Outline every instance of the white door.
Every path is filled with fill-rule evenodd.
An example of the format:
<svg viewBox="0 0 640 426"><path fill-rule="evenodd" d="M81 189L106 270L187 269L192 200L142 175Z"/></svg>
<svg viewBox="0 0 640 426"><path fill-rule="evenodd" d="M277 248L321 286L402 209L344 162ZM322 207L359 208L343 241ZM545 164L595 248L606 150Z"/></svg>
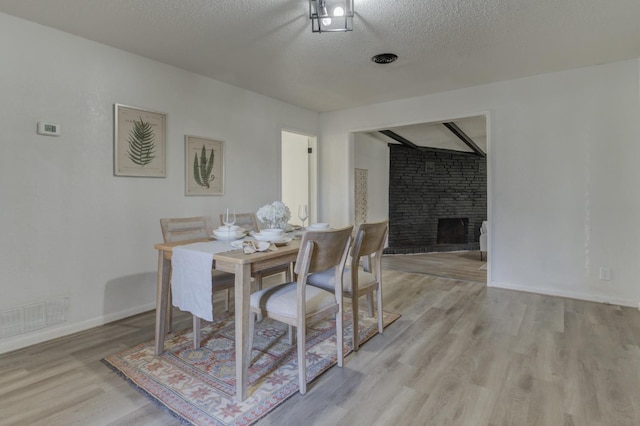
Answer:
<svg viewBox="0 0 640 426"><path fill-rule="evenodd" d="M316 190L315 137L282 130L281 163L282 167L281 186L282 201L291 209L291 218L290 223L302 225L302 221L298 218L298 208L302 205L308 205L309 217L304 224L308 224L316 221Z"/></svg>

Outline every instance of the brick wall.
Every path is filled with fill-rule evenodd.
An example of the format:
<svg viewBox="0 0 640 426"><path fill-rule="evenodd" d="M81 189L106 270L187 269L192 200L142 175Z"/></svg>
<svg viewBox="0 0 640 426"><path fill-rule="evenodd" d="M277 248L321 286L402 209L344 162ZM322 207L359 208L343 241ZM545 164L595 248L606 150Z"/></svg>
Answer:
<svg viewBox="0 0 640 426"><path fill-rule="evenodd" d="M389 247L386 251L392 253L404 253L474 249L477 250L481 223L487 216L487 194L486 159L473 155L440 152L428 149L418 150L399 145L390 144L389 215ZM468 218L467 236L467 245L436 245L438 218Z"/></svg>

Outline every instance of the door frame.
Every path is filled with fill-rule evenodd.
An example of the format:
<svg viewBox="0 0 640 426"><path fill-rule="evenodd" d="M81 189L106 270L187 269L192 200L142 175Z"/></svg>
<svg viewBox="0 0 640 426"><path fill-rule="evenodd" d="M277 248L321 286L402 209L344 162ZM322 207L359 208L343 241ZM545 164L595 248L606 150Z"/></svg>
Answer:
<svg viewBox="0 0 640 426"><path fill-rule="evenodd" d="M285 132L307 137L309 146L312 151L308 156L309 165L309 218L307 219L307 223L313 223L318 221L318 213L319 209L318 202L318 136L315 134L303 131L287 128L282 128L280 134L280 151L282 150L282 136ZM280 194L280 198L282 198L282 172L279 177L280 183L279 188ZM293 208L296 206L290 206L292 217L297 215L297 208ZM282 152L280 152L280 170L285 166L282 163Z"/></svg>

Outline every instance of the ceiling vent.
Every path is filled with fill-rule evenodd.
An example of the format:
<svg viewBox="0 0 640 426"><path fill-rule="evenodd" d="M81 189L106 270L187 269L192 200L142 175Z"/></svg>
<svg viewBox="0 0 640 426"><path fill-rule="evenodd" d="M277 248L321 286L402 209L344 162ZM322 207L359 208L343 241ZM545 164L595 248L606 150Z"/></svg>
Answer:
<svg viewBox="0 0 640 426"><path fill-rule="evenodd" d="M397 60L398 56L392 53L381 53L383 54L378 54L372 57L372 61L378 64L388 64L393 62Z"/></svg>

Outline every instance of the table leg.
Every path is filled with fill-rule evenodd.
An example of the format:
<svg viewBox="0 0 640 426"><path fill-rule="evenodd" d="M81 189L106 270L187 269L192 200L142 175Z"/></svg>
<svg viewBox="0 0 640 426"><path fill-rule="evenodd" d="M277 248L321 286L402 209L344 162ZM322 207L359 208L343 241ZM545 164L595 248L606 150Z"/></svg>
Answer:
<svg viewBox="0 0 640 426"><path fill-rule="evenodd" d="M249 356L246 356L251 349L249 346L249 339L250 303L249 304L251 279L250 264L237 264L235 267L235 307L236 359L236 401L241 402L245 400L247 396L248 378L248 370Z"/></svg>
<svg viewBox="0 0 640 426"><path fill-rule="evenodd" d="M165 254L163 250L159 250L158 259L157 287L156 294L156 313L155 336L155 355L160 355L164 350L164 343L166 332L167 307L169 288L169 281L170 261L165 258Z"/></svg>

